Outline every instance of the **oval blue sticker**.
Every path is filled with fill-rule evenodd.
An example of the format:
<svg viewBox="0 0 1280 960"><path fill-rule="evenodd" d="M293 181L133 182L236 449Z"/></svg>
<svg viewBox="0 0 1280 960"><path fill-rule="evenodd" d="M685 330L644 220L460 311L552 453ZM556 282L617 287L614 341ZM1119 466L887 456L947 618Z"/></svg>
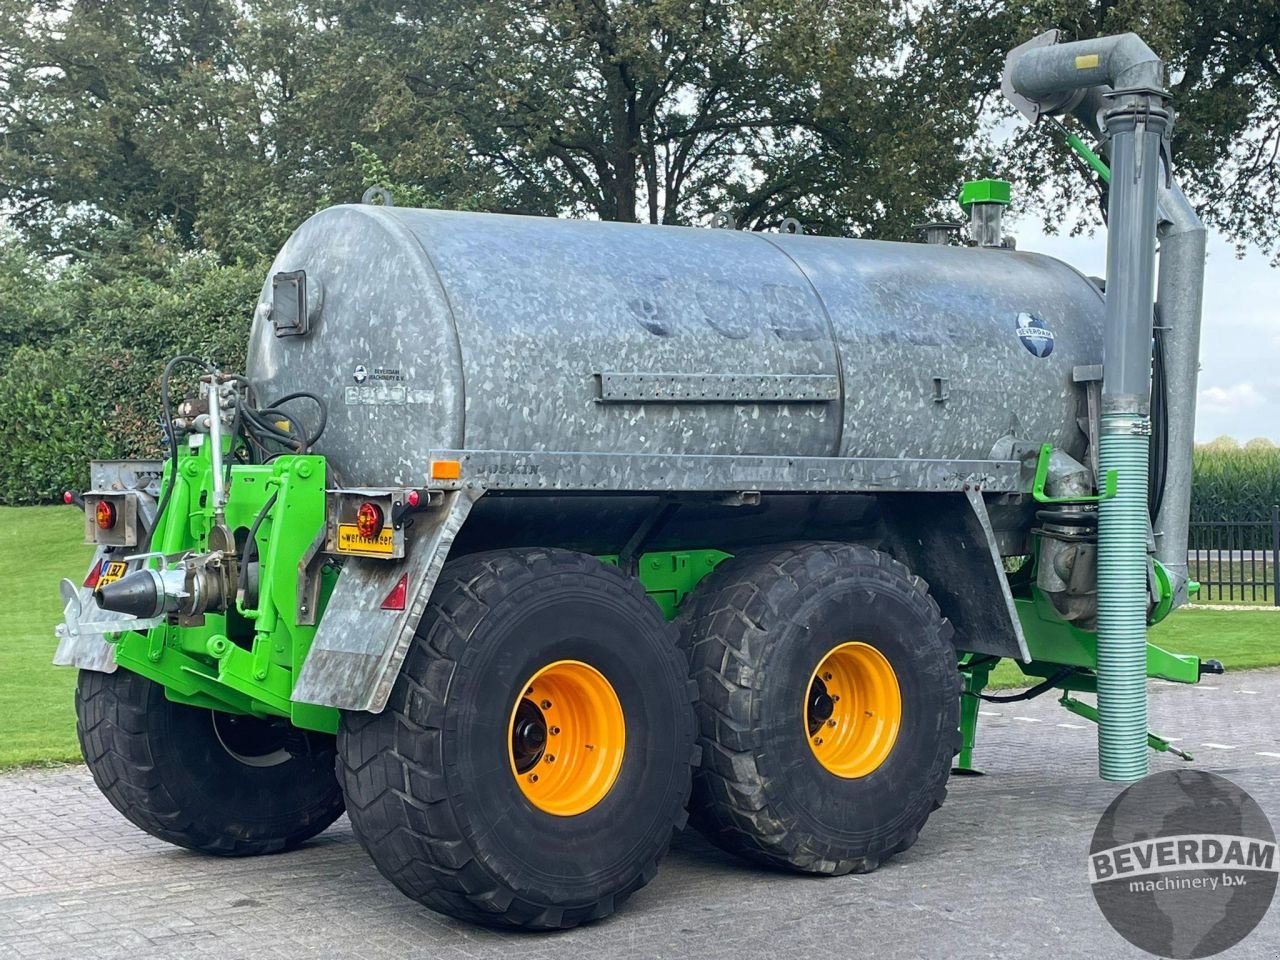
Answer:
<svg viewBox="0 0 1280 960"><path fill-rule="evenodd" d="M1030 313L1022 312L1017 315L1015 328L1018 338L1026 349L1035 356L1041 358L1048 357L1053 351L1055 340L1054 334L1042 318Z"/></svg>

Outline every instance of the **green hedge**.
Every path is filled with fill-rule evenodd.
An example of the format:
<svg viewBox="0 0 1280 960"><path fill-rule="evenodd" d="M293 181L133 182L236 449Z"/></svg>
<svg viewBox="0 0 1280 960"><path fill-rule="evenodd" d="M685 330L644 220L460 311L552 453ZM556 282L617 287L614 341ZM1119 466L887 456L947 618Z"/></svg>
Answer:
<svg viewBox="0 0 1280 960"><path fill-rule="evenodd" d="M21 269L20 258L0 257L0 301L33 305L28 313L8 312L0 344L0 504L48 503L67 489L82 489L87 481L86 461L91 458L155 456L161 449L159 375L167 359L178 353L196 353L233 370L243 369L248 330L267 264L221 265L207 256L172 254L153 248L145 262L103 279L84 267L60 272Z"/></svg>

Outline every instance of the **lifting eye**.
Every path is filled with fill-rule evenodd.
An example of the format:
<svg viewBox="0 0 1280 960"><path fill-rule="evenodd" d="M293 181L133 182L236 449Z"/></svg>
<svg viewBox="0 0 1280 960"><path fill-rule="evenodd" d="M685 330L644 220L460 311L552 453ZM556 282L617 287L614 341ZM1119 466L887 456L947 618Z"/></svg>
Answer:
<svg viewBox="0 0 1280 960"><path fill-rule="evenodd" d="M382 510L375 504L371 502L365 502L359 507L356 518L356 527L360 536L366 538L376 538L382 531L384 524L384 518Z"/></svg>

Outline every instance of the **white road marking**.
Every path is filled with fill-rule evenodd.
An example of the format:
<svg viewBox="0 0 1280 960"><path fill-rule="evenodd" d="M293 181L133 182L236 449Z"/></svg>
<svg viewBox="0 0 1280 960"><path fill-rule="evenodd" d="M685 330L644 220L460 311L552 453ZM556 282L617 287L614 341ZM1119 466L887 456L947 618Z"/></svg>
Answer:
<svg viewBox="0 0 1280 960"><path fill-rule="evenodd" d="M1208 748L1229 750L1236 749L1236 745L1228 745L1210 742L1202 742L1201 746Z"/></svg>
<svg viewBox="0 0 1280 960"><path fill-rule="evenodd" d="M1271 758L1280 759L1280 753L1274 752L1262 751L1258 751L1257 755Z"/></svg>
<svg viewBox="0 0 1280 960"><path fill-rule="evenodd" d="M1180 741L1184 738L1178 737L1164 737L1163 739L1171 743L1175 743Z"/></svg>
<svg viewBox="0 0 1280 960"><path fill-rule="evenodd" d="M1013 718L1020 721L1034 723L1038 723L1043 722L1038 718L1019 716Z"/></svg>
<svg viewBox="0 0 1280 960"><path fill-rule="evenodd" d="M1247 695L1258 695L1258 691L1251 690L1245 689L1236 689L1235 693Z"/></svg>
<svg viewBox="0 0 1280 960"><path fill-rule="evenodd" d="M1220 689L1220 686L1196 684L1196 689L1208 691L1216 691Z"/></svg>
<svg viewBox="0 0 1280 960"><path fill-rule="evenodd" d="M1058 727L1063 728L1077 730L1089 729L1087 726L1063 722L1057 724Z"/></svg>
<svg viewBox="0 0 1280 960"><path fill-rule="evenodd" d="M980 716L989 716L998 717L1003 715L999 712L995 711L980 710L979 713Z"/></svg>

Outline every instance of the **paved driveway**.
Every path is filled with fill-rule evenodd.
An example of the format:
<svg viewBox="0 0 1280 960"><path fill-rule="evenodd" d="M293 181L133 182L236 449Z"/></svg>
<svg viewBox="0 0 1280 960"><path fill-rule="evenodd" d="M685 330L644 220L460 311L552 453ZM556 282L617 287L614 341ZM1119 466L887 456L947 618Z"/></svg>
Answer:
<svg viewBox="0 0 1280 960"><path fill-rule="evenodd" d="M0 957L74 958L370 958L566 958L655 957L742 960L750 958L1145 957L1104 924L1086 883L1084 854L1096 820L1120 788L1095 779L1094 731L1046 697L1036 701L987 708L977 760L988 776L953 779L950 798L913 849L870 876L816 879L760 871L719 853L691 833L680 838L656 880L610 920L556 935L499 935L444 919L408 901L378 875L354 840L345 819L301 850L277 856L232 862L190 854L146 837L118 816L96 790L83 767L0 776ZM1222 773L1252 793L1280 829L1280 670L1215 677L1196 689L1156 683L1152 689L1153 725L1196 755L1196 765ZM1280 958L1280 904L1275 904L1262 926L1225 958ZM1174 768L1180 761L1155 755L1152 769Z"/></svg>

